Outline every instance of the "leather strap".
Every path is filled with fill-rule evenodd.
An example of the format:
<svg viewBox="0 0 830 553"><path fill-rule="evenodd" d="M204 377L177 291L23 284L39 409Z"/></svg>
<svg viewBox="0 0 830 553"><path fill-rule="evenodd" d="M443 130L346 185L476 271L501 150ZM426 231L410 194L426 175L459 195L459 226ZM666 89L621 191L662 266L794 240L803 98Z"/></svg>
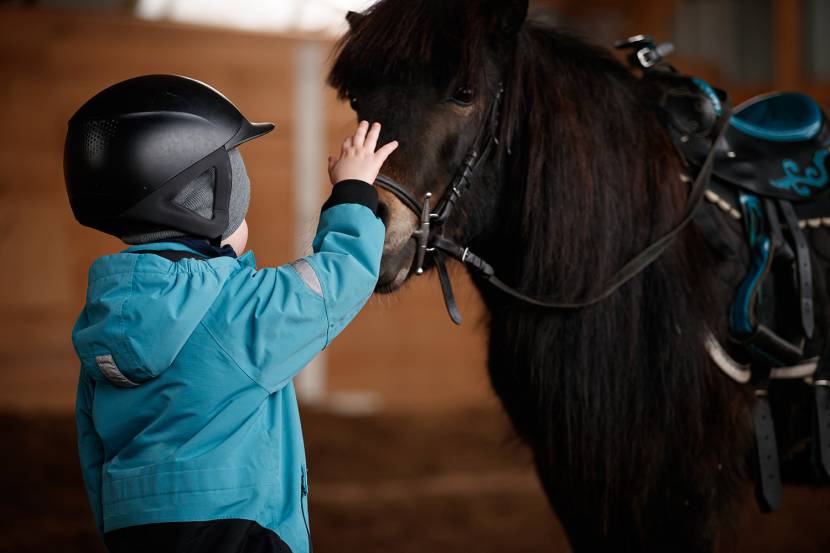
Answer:
<svg viewBox="0 0 830 553"><path fill-rule="evenodd" d="M784 238L782 228L774 200L766 197L763 202L773 241L774 261L777 265L786 265L790 264L794 261L795 256L791 248Z"/></svg>
<svg viewBox="0 0 830 553"><path fill-rule="evenodd" d="M452 241L441 236L434 238L431 242L433 247L476 269L493 286L511 296L527 303L541 307L559 309L580 309L596 304L610 296L660 257L694 218L704 196L706 184L710 178L715 149L713 148L709 153L696 178L692 185L683 217L673 228L647 247L623 266L612 278L610 282L601 293L591 298L569 302L565 301L556 301L529 296L506 284L495 276L493 267L481 258ZM719 133L724 132L722 127Z"/></svg>
<svg viewBox="0 0 830 553"><path fill-rule="evenodd" d="M792 366L804 360L804 353L802 349L786 340L761 323L757 325L752 334L748 337L740 339L732 335L732 341L745 347L751 359L752 364L761 363L773 366Z"/></svg>
<svg viewBox="0 0 830 553"><path fill-rule="evenodd" d="M778 203L796 247L797 274L798 276L802 326L807 339L813 338L814 328L813 289L809 246L799 225L797 216L791 203L780 199Z"/></svg>
<svg viewBox="0 0 830 553"><path fill-rule="evenodd" d="M830 340L826 344L813 378L815 416L814 421L814 457L818 468L825 478L830 478Z"/></svg>
<svg viewBox="0 0 830 553"><path fill-rule="evenodd" d="M764 387L756 388L757 399L753 412L753 418L756 440L756 497L762 512L773 512L779 510L782 492L782 488L776 438L770 403Z"/></svg>
<svg viewBox="0 0 830 553"><path fill-rule="evenodd" d="M391 192L408 207L412 211L419 214L422 208L420 202L411 193L398 183L390 178L379 174L376 178L375 182L383 188Z"/></svg>
<svg viewBox="0 0 830 553"><path fill-rule="evenodd" d="M756 498L762 511L767 512L777 511L780 506L782 491L777 443L771 407L768 396L768 391L771 374L771 367L768 363L758 362L752 362L750 386L754 388L756 401L753 411L753 420L756 440L755 475L755 486Z"/></svg>
<svg viewBox="0 0 830 553"><path fill-rule="evenodd" d="M451 319L456 325L462 324L462 318L456 302L451 282L445 263L444 256L436 251L435 261L441 287L446 308Z"/></svg>
<svg viewBox="0 0 830 553"><path fill-rule="evenodd" d="M493 274L493 268L481 258L440 235L420 236L433 251L443 251L458 260L478 270L492 285L519 300L542 307L558 309L579 309L593 305L607 298L644 270L661 256L694 218L703 199L707 184L711 178L717 147L727 129L731 111L726 104L714 129L713 139L690 190L683 216L677 224L626 263L611 279L601 293L594 297L573 301L558 301L529 296L504 283ZM471 149L434 213L429 216L435 227L443 230L443 226L461 195L468 188L472 176L487 159L498 141L496 134L499 121L499 111L503 91L500 87L487 116ZM405 188L388 177L379 176L376 182L397 197L420 218L425 207ZM444 286L445 301L449 310L450 299ZM432 232L426 228L422 219L422 232ZM423 272L419 261L417 273Z"/></svg>
<svg viewBox="0 0 830 553"><path fill-rule="evenodd" d="M825 478L830 478L830 381L826 380L814 381L815 411L815 434L814 432L816 460L818 466Z"/></svg>

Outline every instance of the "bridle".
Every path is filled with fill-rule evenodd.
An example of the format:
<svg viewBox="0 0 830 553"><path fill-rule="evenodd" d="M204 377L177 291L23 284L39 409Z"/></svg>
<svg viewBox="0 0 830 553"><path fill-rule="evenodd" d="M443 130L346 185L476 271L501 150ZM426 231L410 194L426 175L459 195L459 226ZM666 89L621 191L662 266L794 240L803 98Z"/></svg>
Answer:
<svg viewBox="0 0 830 553"><path fill-rule="evenodd" d="M455 324L461 324L461 319L444 259L450 257L471 268L473 273L504 293L530 305L558 310L576 310L591 306L607 298L643 271L662 255L692 220L703 199L706 186L711 176L715 153L715 147L727 125L729 118L728 110L714 123L711 133L711 144L691 185L682 219L618 270L598 295L571 301L565 301L529 296L506 284L496 276L494 268L484 259L445 236L444 229L456 205L466 191L470 189L474 177L499 144L500 111L504 95L504 87L501 83L490 103L489 109L475 140L470 147L442 199L431 209L432 192L426 192L421 202L400 184L387 176L378 175L376 184L394 195L419 218L419 226L412 234L417 244L414 273L421 276L427 253L433 256L448 313ZM675 144L688 165L689 158L682 144L686 141L681 136ZM650 64L648 70L656 65Z"/></svg>
<svg viewBox="0 0 830 553"><path fill-rule="evenodd" d="M492 267L466 248L462 248L444 236L444 228L457 203L472 183L472 179L482 165L487 161L499 142L497 135L500 121L500 108L504 90L503 85L499 83L499 88L490 104L487 115L473 143L468 150L442 199L431 209L432 192L426 192L421 203L415 196L394 180L379 174L376 180L377 185L389 191L419 217L419 227L411 234L416 240L415 275L423 274L426 255L431 254L438 272L446 307L451 318L457 324L461 324L461 316L456 303L445 261L445 254L473 267L482 274L493 274Z"/></svg>

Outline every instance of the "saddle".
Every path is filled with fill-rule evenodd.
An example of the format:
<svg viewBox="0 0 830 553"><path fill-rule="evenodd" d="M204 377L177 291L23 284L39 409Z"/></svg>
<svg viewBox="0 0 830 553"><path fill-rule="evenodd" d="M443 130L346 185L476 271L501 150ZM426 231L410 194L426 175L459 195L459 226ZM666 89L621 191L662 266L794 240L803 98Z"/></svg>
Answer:
<svg viewBox="0 0 830 553"><path fill-rule="evenodd" d="M707 197L721 208L740 213L750 257L746 274L736 291L729 312L730 339L751 367L750 385L758 398L754 415L757 448L756 461L756 494L763 511L777 511L781 495L780 472L772 409L767 397L773 371L805 361L805 352L814 336L815 316L810 248L804 230L830 223L830 123L814 99L799 93L772 93L751 99L737 107L716 149L716 159ZM826 352L817 362L812 378L814 398L813 458L821 479L830 476L830 357ZM709 236L710 243L718 240Z"/></svg>
<svg viewBox="0 0 830 553"><path fill-rule="evenodd" d="M830 477L830 347L816 360L806 360L815 330L811 253L805 230L830 224L830 120L814 100L800 93L773 93L753 98L730 111L728 95L699 79L682 74L664 60L664 54L672 50L666 45L655 45L649 36L638 35L616 45L631 52L629 60L661 93L659 103L666 128L691 175L714 149L714 163L705 198L743 224L743 244L733 244L723 237L714 219L718 210L700 209L694 222L710 244L729 258L741 249L749 252L745 275L735 291L728 315L730 338L728 349L742 366L750 367L747 382L757 398L753 414L756 437L755 475L756 497L763 512L777 510L782 492L777 447L768 391L772 378L779 377L795 365L816 367L808 380L814 391L813 459L821 480ZM719 345L715 348L717 355L729 357ZM725 125L714 141L716 125ZM792 373L803 379L803 370ZM723 368L714 354L712 359Z"/></svg>
<svg viewBox="0 0 830 553"><path fill-rule="evenodd" d="M746 277L737 291L731 307L729 324L733 340L743 344L753 362L779 367L804 360L802 339L811 340L814 330L813 290L810 249L802 227L820 225L823 219L830 221L830 123L816 102L807 96L795 93L773 93L751 99L736 108L720 140L715 146L715 162L708 197L727 211L740 214L751 257ZM793 333L791 320L786 321L785 337L760 323L757 311L758 298L770 274L777 275L784 284L797 283L786 295L796 296L794 303L800 312L795 322L801 328Z"/></svg>

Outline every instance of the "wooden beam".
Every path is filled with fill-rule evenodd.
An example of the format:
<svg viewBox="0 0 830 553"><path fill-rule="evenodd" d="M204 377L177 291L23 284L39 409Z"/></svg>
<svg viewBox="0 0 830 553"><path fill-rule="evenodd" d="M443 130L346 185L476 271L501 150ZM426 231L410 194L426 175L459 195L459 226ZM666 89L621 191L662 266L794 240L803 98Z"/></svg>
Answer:
<svg viewBox="0 0 830 553"><path fill-rule="evenodd" d="M773 37L774 41L773 56L775 89L796 90L802 83L803 44L802 37L802 18L803 4L802 0L773 0Z"/></svg>

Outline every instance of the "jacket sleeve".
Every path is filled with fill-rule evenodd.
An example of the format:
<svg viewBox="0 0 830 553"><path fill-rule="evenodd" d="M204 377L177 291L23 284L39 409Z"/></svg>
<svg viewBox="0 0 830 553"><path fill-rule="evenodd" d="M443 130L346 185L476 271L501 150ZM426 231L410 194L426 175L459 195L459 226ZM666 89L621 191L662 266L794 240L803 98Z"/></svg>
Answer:
<svg viewBox="0 0 830 553"><path fill-rule="evenodd" d="M104 533L103 524L102 501L101 491L102 471L104 459L104 451L102 442L94 427L92 416L92 402L94 383L82 370L79 380L76 401L76 417L78 448L82 474L87 494L96 524L101 537Z"/></svg>
<svg viewBox="0 0 830 553"><path fill-rule="evenodd" d="M339 184L322 211L317 232L313 242L313 254L281 267L245 271L228 282L228 309L213 310L208 328L225 351L249 377L270 392L279 390L321 351L357 314L372 294L378 278L385 233L384 224L376 217L377 194L367 183L352 186L363 196L348 193L349 188Z"/></svg>

